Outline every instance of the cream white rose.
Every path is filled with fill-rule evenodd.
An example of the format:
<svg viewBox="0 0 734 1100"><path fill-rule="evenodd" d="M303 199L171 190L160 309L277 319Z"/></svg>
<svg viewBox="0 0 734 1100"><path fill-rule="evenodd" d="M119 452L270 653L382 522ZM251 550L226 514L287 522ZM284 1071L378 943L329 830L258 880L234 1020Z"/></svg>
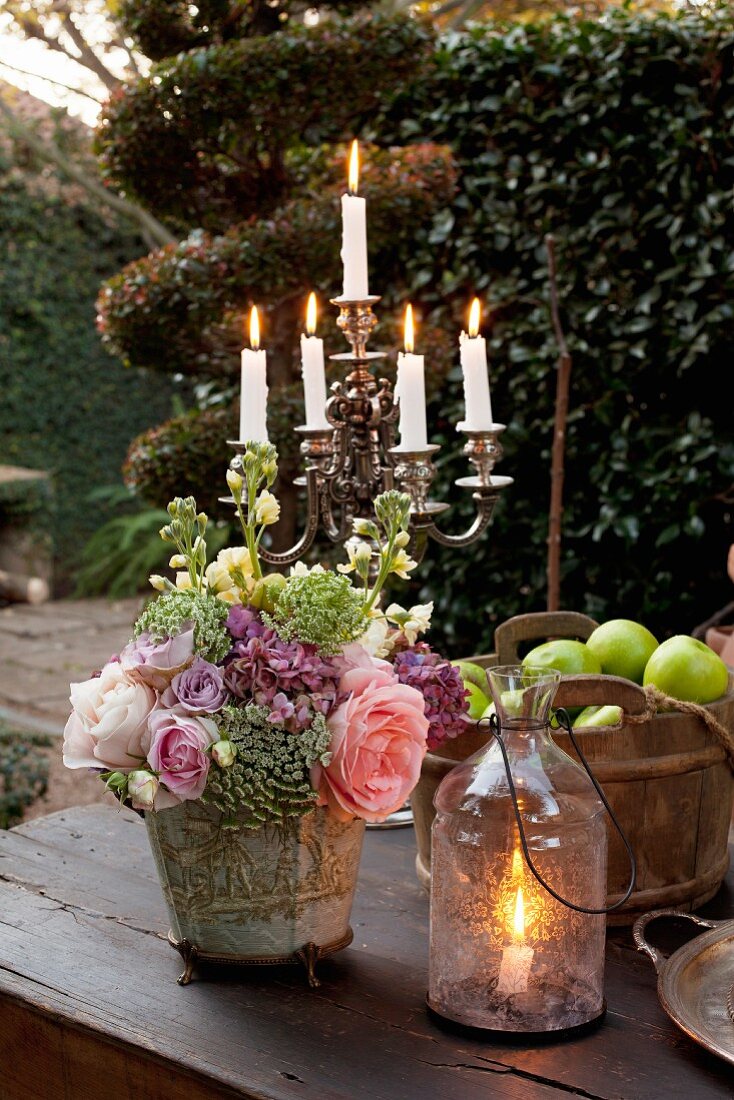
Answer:
<svg viewBox="0 0 734 1100"><path fill-rule="evenodd" d="M63 760L66 766L72 768L102 768L108 770L124 770L138 768L145 755L142 745L142 738L146 732L147 720L157 701L157 693L149 685L129 679L119 662L110 662L103 669L99 677L71 685L70 699L73 710L64 732Z"/></svg>

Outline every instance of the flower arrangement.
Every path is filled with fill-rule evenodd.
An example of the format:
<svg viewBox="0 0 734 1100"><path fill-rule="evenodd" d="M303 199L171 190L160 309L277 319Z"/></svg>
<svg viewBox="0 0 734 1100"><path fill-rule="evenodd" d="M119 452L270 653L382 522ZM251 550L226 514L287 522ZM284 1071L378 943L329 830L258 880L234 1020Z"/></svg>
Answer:
<svg viewBox="0 0 734 1100"><path fill-rule="evenodd" d="M191 497L172 500L161 537L175 549L170 561L176 581L153 575L150 579L158 594L136 620L133 639L91 679L71 686L72 711L64 733L64 763L71 768L93 768L121 801L139 810L160 811L197 798L221 810L225 824L253 828L272 823L283 825L321 804L340 820L382 821L403 804L417 782L426 750L463 731L467 694L457 669L419 640L430 625L432 604L381 609L382 589L390 576L407 578L416 564L408 555L409 496L392 490L375 499L374 519L357 519L347 549L348 562L333 570L296 564L289 575L263 573L259 550L265 530L279 519L279 503L271 490L277 474L277 455L271 444L251 443L242 457L242 474L229 469L227 479L243 534L243 545L222 550L212 562L207 561L207 518Z"/></svg>

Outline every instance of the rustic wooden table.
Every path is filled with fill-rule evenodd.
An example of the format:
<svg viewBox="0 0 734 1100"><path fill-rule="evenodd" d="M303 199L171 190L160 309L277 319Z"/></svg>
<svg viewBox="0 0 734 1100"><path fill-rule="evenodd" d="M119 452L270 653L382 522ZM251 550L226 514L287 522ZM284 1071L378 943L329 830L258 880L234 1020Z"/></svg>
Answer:
<svg viewBox="0 0 734 1100"><path fill-rule="evenodd" d="M367 837L353 922L354 945L321 966L322 988L311 991L299 969L200 971L190 987L176 985L181 960L165 941L166 919L143 824L131 814L91 805L42 818L0 836L0 1099L5 1100L197 1100L238 1097L278 1100L486 1100L558 1100L569 1093L592 1100L700 1099L734 1096L734 1072L677 1031L658 1005L652 964L634 951L628 929L611 933L607 953L607 1017L596 1032L561 1044L534 1046L491 1043L447 1034L430 1021L425 1010L428 901L415 879L413 831L370 832ZM734 917L734 874L706 912Z"/></svg>

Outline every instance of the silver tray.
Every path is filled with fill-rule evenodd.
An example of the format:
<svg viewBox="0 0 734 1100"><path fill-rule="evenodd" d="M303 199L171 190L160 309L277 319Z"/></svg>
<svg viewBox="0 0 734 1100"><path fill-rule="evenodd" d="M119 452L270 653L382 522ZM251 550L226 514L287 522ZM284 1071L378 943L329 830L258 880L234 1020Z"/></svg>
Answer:
<svg viewBox="0 0 734 1100"><path fill-rule="evenodd" d="M638 949L650 957L658 974L658 994L661 1005L674 1023L692 1039L707 1050L734 1065L734 920L716 921L671 909L653 911L637 919L633 927L633 935ZM687 943L667 958L646 940L644 934L647 925L658 918L671 916L689 920L709 930Z"/></svg>

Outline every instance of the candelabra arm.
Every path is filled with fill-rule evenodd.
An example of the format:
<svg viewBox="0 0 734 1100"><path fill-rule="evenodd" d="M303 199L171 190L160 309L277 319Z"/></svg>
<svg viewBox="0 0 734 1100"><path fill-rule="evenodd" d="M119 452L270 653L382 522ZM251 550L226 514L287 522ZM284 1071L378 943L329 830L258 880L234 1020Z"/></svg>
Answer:
<svg viewBox="0 0 734 1100"><path fill-rule="evenodd" d="M482 535L489 525L498 499L501 486L494 490L480 490L472 494L477 510L475 518L467 530L460 534L455 535L447 533L439 529L433 519L422 524L419 517L415 517L415 523L417 544L423 543L423 554L428 537L443 546L454 548L462 548L472 544Z"/></svg>
<svg viewBox="0 0 734 1100"><path fill-rule="evenodd" d="M319 469L314 465L309 465L305 471L307 491L307 523L304 531L297 543L287 551L279 552L268 551L261 547L258 552L261 559L270 565L277 566L285 566L296 563L310 548L313 543L318 530L319 512L318 500L319 496Z"/></svg>

